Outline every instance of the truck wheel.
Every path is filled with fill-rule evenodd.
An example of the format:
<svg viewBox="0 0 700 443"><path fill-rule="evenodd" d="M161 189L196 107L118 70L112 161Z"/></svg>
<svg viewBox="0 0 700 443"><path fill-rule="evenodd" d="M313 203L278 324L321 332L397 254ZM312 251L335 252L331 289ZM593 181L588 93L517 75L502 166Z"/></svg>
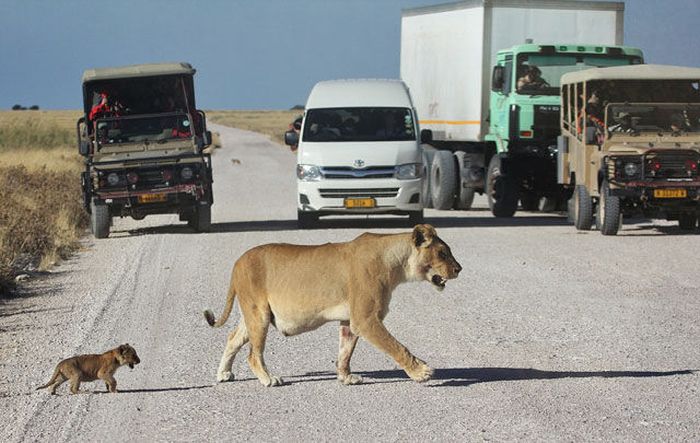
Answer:
<svg viewBox="0 0 700 443"><path fill-rule="evenodd" d="M411 211L409 214L409 218L408 216L409 223L412 227L418 224L422 224L424 221L424 214L422 210L418 211Z"/></svg>
<svg viewBox="0 0 700 443"><path fill-rule="evenodd" d="M610 195L609 186L607 180L604 180L601 187L600 196L596 218L596 224L602 235L616 235L622 223L622 217L619 197Z"/></svg>
<svg viewBox="0 0 700 443"><path fill-rule="evenodd" d="M539 211L539 204L540 198L537 193L531 191L523 192L520 197L520 201L522 210L527 211Z"/></svg>
<svg viewBox="0 0 700 443"><path fill-rule="evenodd" d="M472 187L465 187L464 185L465 177L467 177L469 172L470 164L465 162L465 153L461 151L454 152L454 156L458 167L456 171L458 175L456 194L454 205L454 209L469 210L472 206L475 194L475 189Z"/></svg>
<svg viewBox="0 0 700 443"><path fill-rule="evenodd" d="M486 187L489 206L494 216L499 217L512 217L517 210L518 198L518 193L515 181L507 175L501 173L501 155L494 155L491 159L488 170Z"/></svg>
<svg viewBox="0 0 700 443"><path fill-rule="evenodd" d="M102 204L98 204L93 200L90 204L90 210L91 214L90 221L91 230L95 238L101 239L108 237L111 223L111 218L108 205Z"/></svg>
<svg viewBox="0 0 700 443"><path fill-rule="evenodd" d="M196 207L192 215L191 222L192 220L191 226L195 231L200 232L209 232L211 229L211 205L207 204L208 205L200 206Z"/></svg>
<svg viewBox="0 0 700 443"><path fill-rule="evenodd" d="M439 150L435 152L431 169L431 184L430 182L432 202L435 209L446 210L451 209L453 205L457 180L456 171L456 167L453 155L450 151L445 151Z"/></svg>
<svg viewBox="0 0 700 443"><path fill-rule="evenodd" d="M695 214L683 213L679 215L678 219L680 230L695 230L698 220L697 216Z"/></svg>
<svg viewBox="0 0 700 443"><path fill-rule="evenodd" d="M298 209L297 216L297 225L299 229L310 229L316 226L318 219L318 215L313 212L299 211Z"/></svg>
<svg viewBox="0 0 700 443"><path fill-rule="evenodd" d="M422 160L424 167L424 174L421 192L421 200L424 208L432 208L433 206L431 191L431 175L432 161L435 153L435 149L431 147L425 147L422 156Z"/></svg>
<svg viewBox="0 0 700 443"><path fill-rule="evenodd" d="M576 185L574 193L572 197L573 203L573 211L572 218L577 230L589 230L592 228L593 222L592 200L588 191L583 185Z"/></svg>

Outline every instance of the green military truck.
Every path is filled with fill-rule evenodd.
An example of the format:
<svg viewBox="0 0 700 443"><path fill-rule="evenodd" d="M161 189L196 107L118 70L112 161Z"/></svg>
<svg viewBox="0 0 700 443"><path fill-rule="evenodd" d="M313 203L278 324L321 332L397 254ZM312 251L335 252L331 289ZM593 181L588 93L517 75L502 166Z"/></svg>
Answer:
<svg viewBox="0 0 700 443"><path fill-rule="evenodd" d="M519 202L523 210L552 210L565 205L568 190L556 182L556 138L559 133L559 79L563 73L597 67L638 64L643 62L641 50L622 46L624 4L620 2L533 0L521 3L510 0L471 0L404 10L402 16L401 39L401 77L409 87L415 104L421 129L432 131L432 141L424 145L424 161L427 172L422 194L424 206L439 209L469 209L476 193L486 193L491 211L496 217L510 217L516 212ZM529 82L525 78L531 70L535 74Z"/></svg>
<svg viewBox="0 0 700 443"><path fill-rule="evenodd" d="M85 169L81 176L85 208L90 213L91 229L96 238L108 237L113 217L130 217L139 221L148 215L175 213L197 231L208 231L211 224L211 206L213 202L211 157L204 149L211 144L211 133L207 130L205 113L196 109L193 77L196 71L189 63L160 63L85 70L82 77L84 116L77 121L78 148L85 161Z"/></svg>
<svg viewBox="0 0 700 443"><path fill-rule="evenodd" d="M700 208L700 68L651 65L641 65L589 70L563 75L561 82L562 108L558 155L558 182L573 191L569 212L578 230L590 230L595 224L603 235L616 235L625 217L640 216L678 220L681 230L694 230L697 226Z"/></svg>

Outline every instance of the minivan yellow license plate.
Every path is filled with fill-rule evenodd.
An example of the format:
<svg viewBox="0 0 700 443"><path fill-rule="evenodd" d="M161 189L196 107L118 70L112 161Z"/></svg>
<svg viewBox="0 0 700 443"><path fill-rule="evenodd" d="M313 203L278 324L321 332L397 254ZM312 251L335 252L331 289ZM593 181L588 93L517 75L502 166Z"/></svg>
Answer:
<svg viewBox="0 0 700 443"><path fill-rule="evenodd" d="M138 196L138 199L139 203L150 203L163 202L167 201L167 195L165 194L144 194L146 195L142 195Z"/></svg>
<svg viewBox="0 0 700 443"><path fill-rule="evenodd" d="M345 208L373 208L376 206L376 202L374 198L346 198L344 201Z"/></svg>
<svg viewBox="0 0 700 443"><path fill-rule="evenodd" d="M653 193L655 198L683 198L687 197L687 189L655 189Z"/></svg>

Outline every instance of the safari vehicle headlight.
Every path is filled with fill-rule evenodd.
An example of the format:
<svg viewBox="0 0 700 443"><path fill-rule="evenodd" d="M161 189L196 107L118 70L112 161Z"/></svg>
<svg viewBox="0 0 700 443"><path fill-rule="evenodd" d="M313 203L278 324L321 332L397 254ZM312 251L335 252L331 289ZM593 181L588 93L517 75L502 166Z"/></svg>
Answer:
<svg viewBox="0 0 700 443"><path fill-rule="evenodd" d="M306 181L319 181L322 177L321 171L319 167L315 165L311 165L297 164L297 176L299 180Z"/></svg>
<svg viewBox="0 0 700 443"><path fill-rule="evenodd" d="M395 171L395 177L398 179L415 179L421 177L423 168L421 163L412 163L408 164L404 164L396 166Z"/></svg>
<svg viewBox="0 0 700 443"><path fill-rule="evenodd" d="M183 180L188 180L192 179L193 175L193 171L191 167L183 167L181 171L180 170L180 175Z"/></svg>
<svg viewBox="0 0 700 443"><path fill-rule="evenodd" d="M107 183L111 186L115 186L119 184L120 179L118 174L113 172L114 173L109 173L107 176Z"/></svg>
<svg viewBox="0 0 700 443"><path fill-rule="evenodd" d="M636 176L639 171L639 167L637 163L629 162L627 162L624 166L624 170L625 174L629 177Z"/></svg>

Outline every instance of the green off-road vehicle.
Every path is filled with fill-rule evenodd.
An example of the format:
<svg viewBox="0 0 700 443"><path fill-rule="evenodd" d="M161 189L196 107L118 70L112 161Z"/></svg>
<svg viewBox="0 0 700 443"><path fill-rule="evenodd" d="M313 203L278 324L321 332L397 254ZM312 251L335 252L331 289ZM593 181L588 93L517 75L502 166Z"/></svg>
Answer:
<svg viewBox="0 0 700 443"><path fill-rule="evenodd" d="M86 70L82 76L84 116L77 121L79 153L85 157L85 171L81 174L85 208L91 215L91 230L97 239L109 236L112 217L130 217L139 220L150 214L176 213L197 231L208 231L211 223L211 206L213 202L211 158L204 150L211 143L211 133L207 130L205 113L196 109L193 79L196 70L188 63L162 63Z"/></svg>
<svg viewBox="0 0 700 443"><path fill-rule="evenodd" d="M591 69L562 75L561 83L561 135L558 141L558 182L574 189L568 212L578 230L589 230L595 224L603 235L616 235L624 217L639 215L677 220L682 230L696 230L700 210L700 69L657 65L639 65Z"/></svg>

